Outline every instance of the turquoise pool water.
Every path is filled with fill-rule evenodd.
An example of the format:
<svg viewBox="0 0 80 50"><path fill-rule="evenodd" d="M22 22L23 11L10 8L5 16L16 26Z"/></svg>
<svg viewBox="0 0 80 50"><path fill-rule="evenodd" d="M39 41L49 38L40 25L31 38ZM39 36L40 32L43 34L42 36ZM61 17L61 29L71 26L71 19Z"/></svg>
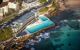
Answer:
<svg viewBox="0 0 80 50"><path fill-rule="evenodd" d="M42 22L38 23L40 22L34 23L26 27L25 31L28 32L30 33L28 34L34 34L34 33L44 29L52 26L55 26L55 23L50 20L48 20L50 19L45 16L40 16L39 15L38 20Z"/></svg>

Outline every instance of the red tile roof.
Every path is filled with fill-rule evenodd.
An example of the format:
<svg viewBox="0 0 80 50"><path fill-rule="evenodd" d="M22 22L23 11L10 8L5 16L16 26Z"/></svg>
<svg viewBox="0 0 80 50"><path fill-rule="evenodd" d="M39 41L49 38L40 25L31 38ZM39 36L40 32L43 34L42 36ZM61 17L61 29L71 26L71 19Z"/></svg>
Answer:
<svg viewBox="0 0 80 50"><path fill-rule="evenodd" d="M9 0L9 2L13 2L17 0Z"/></svg>
<svg viewBox="0 0 80 50"><path fill-rule="evenodd" d="M0 4L0 8L5 6L8 5L8 2L3 2Z"/></svg>

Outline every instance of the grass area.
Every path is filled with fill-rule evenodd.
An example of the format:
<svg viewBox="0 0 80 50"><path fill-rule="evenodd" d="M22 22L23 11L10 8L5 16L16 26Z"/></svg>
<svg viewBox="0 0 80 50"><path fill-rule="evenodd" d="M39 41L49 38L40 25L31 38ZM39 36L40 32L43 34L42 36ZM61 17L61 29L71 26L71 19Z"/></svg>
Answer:
<svg viewBox="0 0 80 50"><path fill-rule="evenodd" d="M39 11L40 14L43 14L48 11L48 7L44 7L46 8L43 8L40 10Z"/></svg>
<svg viewBox="0 0 80 50"><path fill-rule="evenodd" d="M40 3L44 4L44 3L48 1L46 0L39 0Z"/></svg>
<svg viewBox="0 0 80 50"><path fill-rule="evenodd" d="M6 16L6 18L1 21L0 20L0 25L4 23L4 22L8 22L9 21L17 16L17 13L14 13L8 16Z"/></svg>
<svg viewBox="0 0 80 50"><path fill-rule="evenodd" d="M4 41L12 37L13 33L12 29L10 27L6 27L6 28L0 30L0 41Z"/></svg>

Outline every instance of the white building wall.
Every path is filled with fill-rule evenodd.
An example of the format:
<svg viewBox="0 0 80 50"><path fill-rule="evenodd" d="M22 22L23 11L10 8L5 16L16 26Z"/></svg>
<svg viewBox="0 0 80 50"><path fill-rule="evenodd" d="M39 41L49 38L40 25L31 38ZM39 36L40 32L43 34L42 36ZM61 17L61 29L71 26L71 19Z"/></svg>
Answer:
<svg viewBox="0 0 80 50"><path fill-rule="evenodd" d="M0 8L0 16L3 16L3 8Z"/></svg>
<svg viewBox="0 0 80 50"><path fill-rule="evenodd" d="M14 9L16 10L17 8L17 4L9 2L8 5L9 8Z"/></svg>
<svg viewBox="0 0 80 50"><path fill-rule="evenodd" d="M6 7L3 7L4 11L4 14L8 13L8 6L4 6Z"/></svg>

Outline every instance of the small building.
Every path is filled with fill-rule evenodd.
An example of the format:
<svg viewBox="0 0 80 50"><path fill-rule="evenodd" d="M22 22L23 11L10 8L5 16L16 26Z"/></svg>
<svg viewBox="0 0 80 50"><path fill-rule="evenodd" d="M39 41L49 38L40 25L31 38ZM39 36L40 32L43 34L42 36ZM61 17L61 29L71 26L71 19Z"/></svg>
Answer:
<svg viewBox="0 0 80 50"><path fill-rule="evenodd" d="M4 19L3 18L3 15L8 13L8 5L7 7L8 3L9 2L2 2L0 5L0 20Z"/></svg>
<svg viewBox="0 0 80 50"><path fill-rule="evenodd" d="M19 6L19 2L18 2L15 0L1 0L0 5L0 21L5 17L3 16L9 13L9 9L12 9L16 11L17 10L18 12Z"/></svg>
<svg viewBox="0 0 80 50"><path fill-rule="evenodd" d="M3 0L3 2L6 2L10 0L8 0Z"/></svg>
<svg viewBox="0 0 80 50"><path fill-rule="evenodd" d="M18 7L18 2L15 1L17 0L9 0L8 7L11 9L17 10L19 6Z"/></svg>

